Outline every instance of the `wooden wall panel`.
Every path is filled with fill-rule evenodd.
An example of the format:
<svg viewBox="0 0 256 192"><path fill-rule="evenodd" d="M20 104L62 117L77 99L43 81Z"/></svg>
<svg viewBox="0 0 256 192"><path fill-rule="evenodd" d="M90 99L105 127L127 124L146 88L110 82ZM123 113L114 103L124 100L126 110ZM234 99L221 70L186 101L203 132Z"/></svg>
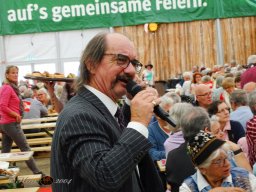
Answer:
<svg viewBox="0 0 256 192"><path fill-rule="evenodd" d="M157 32L153 33L146 33L144 29L144 25L121 27L114 28L115 31L123 33L129 37L133 41L138 52L138 59L144 64L152 63L158 80L166 80L172 78L185 71L190 70L194 65L210 67L217 64L217 37L215 20L205 20L203 21L199 21L175 23L165 23L159 24L159 28ZM221 19L221 28L224 62L227 63L234 59L239 63L243 64L246 63L247 57L252 54L256 54L256 17L245 17L241 18Z"/></svg>
<svg viewBox="0 0 256 192"><path fill-rule="evenodd" d="M221 21L222 35L224 55L224 62L227 63L231 61L231 60L235 60L240 64L246 64L247 62L247 57L252 54L256 54L256 17L245 17L241 18L236 18L222 19Z"/></svg>

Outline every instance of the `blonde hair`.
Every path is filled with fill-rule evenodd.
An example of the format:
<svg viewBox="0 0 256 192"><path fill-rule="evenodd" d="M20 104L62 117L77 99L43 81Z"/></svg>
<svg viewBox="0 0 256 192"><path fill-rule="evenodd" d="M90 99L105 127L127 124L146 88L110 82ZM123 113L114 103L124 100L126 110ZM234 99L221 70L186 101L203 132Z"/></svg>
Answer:
<svg viewBox="0 0 256 192"><path fill-rule="evenodd" d="M19 69L17 66L13 65L8 65L6 68L5 73L5 79L3 83L11 84L9 83L11 83L7 77L6 76L6 75L10 73L10 71L12 68L16 68L18 71ZM13 82L12 81L12 83L13 83Z"/></svg>
<svg viewBox="0 0 256 192"><path fill-rule="evenodd" d="M227 77L223 79L222 83L222 87L225 89L232 87L235 87L235 81L233 77Z"/></svg>

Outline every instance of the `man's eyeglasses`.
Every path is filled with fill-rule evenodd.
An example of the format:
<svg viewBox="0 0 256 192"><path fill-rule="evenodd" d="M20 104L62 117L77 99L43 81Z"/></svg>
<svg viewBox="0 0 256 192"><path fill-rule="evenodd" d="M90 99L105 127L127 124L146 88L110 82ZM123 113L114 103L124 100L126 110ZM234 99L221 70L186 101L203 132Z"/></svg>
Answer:
<svg viewBox="0 0 256 192"><path fill-rule="evenodd" d="M143 66L138 60L134 59L135 60L129 60L131 59L127 56L122 54L115 54L107 53L103 55L113 55L117 57L115 58L117 62L117 64L123 68L124 69L128 67L131 62L134 67L137 73L139 73L141 70Z"/></svg>
<svg viewBox="0 0 256 192"><path fill-rule="evenodd" d="M212 92L208 92L200 95L195 95L198 96L209 96L213 93Z"/></svg>

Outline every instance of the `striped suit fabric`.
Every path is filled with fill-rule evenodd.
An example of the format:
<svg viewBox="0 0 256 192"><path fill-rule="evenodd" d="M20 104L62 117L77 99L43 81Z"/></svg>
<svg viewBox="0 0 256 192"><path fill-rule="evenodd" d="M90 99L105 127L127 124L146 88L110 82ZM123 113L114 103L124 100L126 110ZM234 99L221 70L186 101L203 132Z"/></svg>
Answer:
<svg viewBox="0 0 256 192"><path fill-rule="evenodd" d="M91 192L163 192L164 190L154 165L148 154L151 144L145 137L135 130L130 128L125 128L121 133L118 123L105 106L94 94L87 89L83 87L67 104L64 109L60 114L57 123L56 130L54 134L52 145L51 164L51 175L54 180L52 187L53 191L62 192L80 192L84 191ZM127 118L127 114L130 114L129 107L125 105L124 109L126 112L126 122L128 122L130 117ZM135 174L137 164L139 168L140 180Z"/></svg>

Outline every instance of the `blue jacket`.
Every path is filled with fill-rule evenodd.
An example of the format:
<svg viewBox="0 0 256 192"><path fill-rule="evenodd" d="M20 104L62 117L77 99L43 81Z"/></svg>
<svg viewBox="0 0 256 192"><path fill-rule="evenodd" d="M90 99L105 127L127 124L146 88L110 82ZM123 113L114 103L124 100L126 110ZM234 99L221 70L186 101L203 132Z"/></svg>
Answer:
<svg viewBox="0 0 256 192"><path fill-rule="evenodd" d="M155 122L150 121L152 122L148 127L149 134L148 138L152 145L151 150L150 148L149 153L151 157L154 161L159 161L157 160L165 159L166 157L164 145L165 140L169 137L168 136L159 126L158 121L153 121Z"/></svg>

